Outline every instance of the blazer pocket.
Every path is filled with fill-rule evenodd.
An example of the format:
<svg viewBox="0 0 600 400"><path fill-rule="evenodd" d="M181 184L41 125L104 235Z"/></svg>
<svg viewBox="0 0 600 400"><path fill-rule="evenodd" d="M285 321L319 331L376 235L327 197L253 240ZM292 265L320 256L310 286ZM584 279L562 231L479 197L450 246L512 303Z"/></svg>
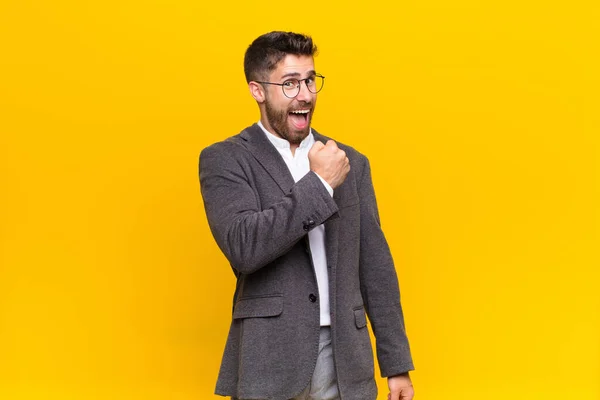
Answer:
<svg viewBox="0 0 600 400"><path fill-rule="evenodd" d="M271 317L280 315L283 310L283 295L267 295L265 296L240 298L235 305L233 313L233 319L260 317Z"/></svg>
<svg viewBox="0 0 600 400"><path fill-rule="evenodd" d="M361 328L365 327L367 325L367 321L366 314L363 306L360 307L353 310L354 314L355 322L356 327L360 329Z"/></svg>
<svg viewBox="0 0 600 400"><path fill-rule="evenodd" d="M344 198L341 198L336 201L339 210L357 205L361 202L358 196L354 196L354 197L348 199Z"/></svg>

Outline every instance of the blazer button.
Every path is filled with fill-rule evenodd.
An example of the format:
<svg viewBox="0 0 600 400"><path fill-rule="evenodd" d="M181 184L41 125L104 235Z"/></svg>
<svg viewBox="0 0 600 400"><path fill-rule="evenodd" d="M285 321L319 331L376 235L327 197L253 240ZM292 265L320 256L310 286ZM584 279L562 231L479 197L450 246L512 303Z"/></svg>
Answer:
<svg viewBox="0 0 600 400"><path fill-rule="evenodd" d="M305 231L309 231L310 229L310 225L306 223L303 224L303 228Z"/></svg>
<svg viewBox="0 0 600 400"><path fill-rule="evenodd" d="M313 303L316 302L317 298L316 295L315 295L311 293L309 296L310 303L311 302Z"/></svg>
<svg viewBox="0 0 600 400"><path fill-rule="evenodd" d="M315 225L315 221L311 219L308 220L308 224L309 226L313 226Z"/></svg>

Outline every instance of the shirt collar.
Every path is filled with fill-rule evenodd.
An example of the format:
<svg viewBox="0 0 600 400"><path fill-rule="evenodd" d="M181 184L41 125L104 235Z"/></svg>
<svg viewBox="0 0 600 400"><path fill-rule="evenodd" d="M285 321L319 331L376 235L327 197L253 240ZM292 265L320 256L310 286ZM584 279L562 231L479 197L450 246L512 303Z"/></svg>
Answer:
<svg viewBox="0 0 600 400"><path fill-rule="evenodd" d="M278 149L290 149L290 143L286 140L277 136L276 136L267 130L259 120L258 125L263 131L272 144ZM303 139L298 148L303 149L308 147L312 147L314 143L314 137L312 133L312 127L309 131L309 133L305 139Z"/></svg>

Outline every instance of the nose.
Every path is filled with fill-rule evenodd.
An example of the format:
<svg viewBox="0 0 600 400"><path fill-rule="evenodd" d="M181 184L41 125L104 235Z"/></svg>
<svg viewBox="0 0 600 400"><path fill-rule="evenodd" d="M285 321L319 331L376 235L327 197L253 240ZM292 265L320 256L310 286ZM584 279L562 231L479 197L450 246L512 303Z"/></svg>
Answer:
<svg viewBox="0 0 600 400"><path fill-rule="evenodd" d="M312 94L308 89L308 87L305 80L298 83L300 86L298 95L296 97L297 100L300 101L310 102L312 99Z"/></svg>

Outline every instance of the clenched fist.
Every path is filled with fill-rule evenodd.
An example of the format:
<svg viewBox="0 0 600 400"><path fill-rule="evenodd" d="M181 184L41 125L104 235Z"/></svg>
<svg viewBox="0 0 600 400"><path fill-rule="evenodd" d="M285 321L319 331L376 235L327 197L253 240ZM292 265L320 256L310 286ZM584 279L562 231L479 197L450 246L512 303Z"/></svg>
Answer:
<svg viewBox="0 0 600 400"><path fill-rule="evenodd" d="M337 144L332 140L328 140L325 146L321 141L316 141L310 150L308 154L310 169L316 173L322 178L334 189L341 185L345 179L350 169L349 159L344 151L338 148Z"/></svg>

